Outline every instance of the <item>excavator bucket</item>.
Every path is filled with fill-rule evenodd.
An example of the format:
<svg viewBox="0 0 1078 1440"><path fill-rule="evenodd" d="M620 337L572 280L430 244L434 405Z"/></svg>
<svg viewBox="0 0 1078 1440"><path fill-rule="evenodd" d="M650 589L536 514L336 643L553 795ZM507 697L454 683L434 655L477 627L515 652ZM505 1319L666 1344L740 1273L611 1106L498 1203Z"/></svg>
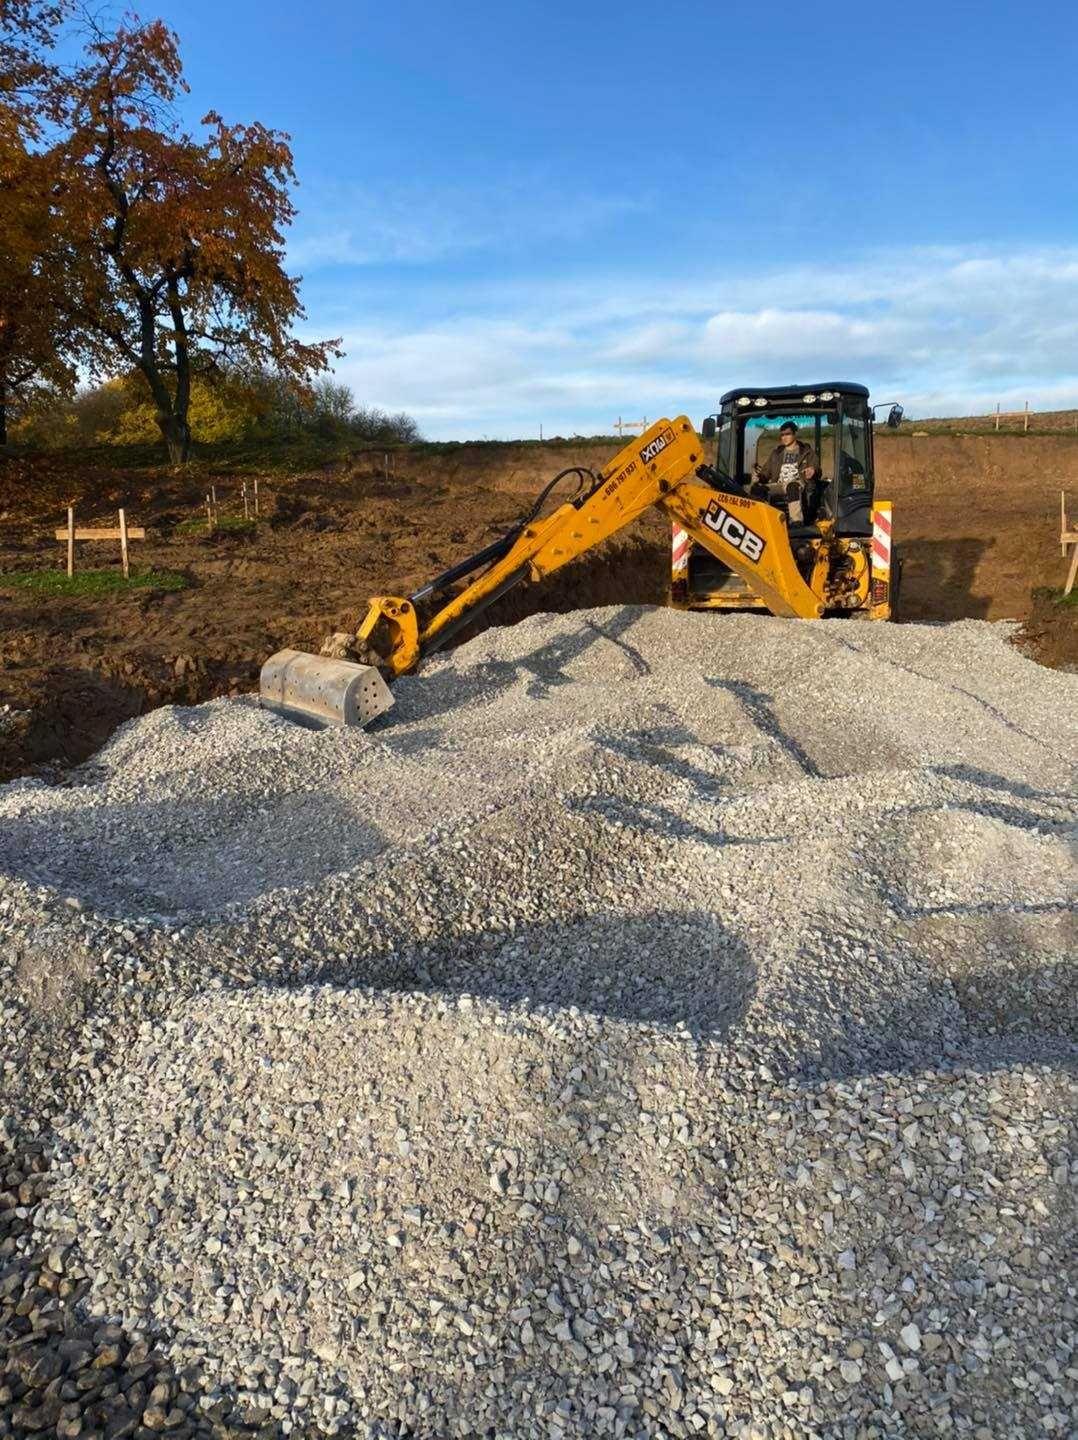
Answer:
<svg viewBox="0 0 1078 1440"><path fill-rule="evenodd" d="M270 657L262 666L260 678L260 703L262 707L312 728L336 726L366 726L395 704L391 691L377 668L345 660L319 656L291 649L283 649Z"/></svg>

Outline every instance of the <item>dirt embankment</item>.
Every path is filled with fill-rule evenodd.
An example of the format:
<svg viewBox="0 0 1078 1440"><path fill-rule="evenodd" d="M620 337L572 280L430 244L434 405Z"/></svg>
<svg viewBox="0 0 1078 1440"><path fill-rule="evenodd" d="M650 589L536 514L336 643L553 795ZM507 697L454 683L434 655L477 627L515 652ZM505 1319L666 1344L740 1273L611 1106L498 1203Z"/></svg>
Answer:
<svg viewBox="0 0 1078 1440"><path fill-rule="evenodd" d="M906 620L1029 618L1034 610L1034 592L1041 587L1060 588L1065 572L1058 545L1060 489L1069 489L1078 505L1078 438L1006 436L940 437L881 436L876 442L878 492L895 500L896 534L904 554L904 609Z"/></svg>
<svg viewBox="0 0 1078 1440"><path fill-rule="evenodd" d="M197 514L207 480L51 472L47 485L31 468L5 475L0 528L0 708L0 780L45 763L71 763L88 757L123 719L166 702L190 703L254 686L262 659L281 645L316 646L326 631L354 626L368 595L386 589L409 594L433 574L503 533L551 476L570 465L602 466L618 447L524 444L397 452L388 475L377 455L292 480L261 482L261 522L253 535L190 536L176 527ZM904 608L908 620L1005 617L1028 620L1033 653L1050 664L1078 663L1078 622L1034 597L1039 586L1058 586L1064 572L1057 545L1060 486L1078 496L1078 442L1064 437L884 437L878 444L879 489L896 502L896 533L905 555ZM2 573L60 564L61 548L51 535L69 498L78 498L80 521L105 520L120 503L150 534L137 548L138 563L185 572L189 587L173 594L142 590L101 597L44 598L3 586ZM656 513L594 557L575 563L539 587L520 587L490 609L484 623L505 625L532 613L629 602L663 604L668 579L669 529ZM118 563L115 554L86 549L79 554L85 564ZM235 497L235 483L221 475L218 494Z"/></svg>

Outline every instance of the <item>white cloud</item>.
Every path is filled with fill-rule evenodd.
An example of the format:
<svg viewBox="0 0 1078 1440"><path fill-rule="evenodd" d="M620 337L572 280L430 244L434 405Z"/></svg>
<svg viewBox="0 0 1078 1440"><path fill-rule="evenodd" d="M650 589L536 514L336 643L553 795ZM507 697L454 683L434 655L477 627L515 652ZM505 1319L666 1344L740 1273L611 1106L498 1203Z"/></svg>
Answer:
<svg viewBox="0 0 1078 1440"><path fill-rule="evenodd" d="M301 212L287 243L287 264L300 272L320 267L367 267L391 265L423 265L470 252L505 253L521 246L571 240L602 230L604 226L644 208L644 202L626 195L565 191L556 195L533 179L486 187L455 185L437 191L401 184L386 192L353 184L321 185L311 194L304 194ZM326 226L321 216L346 217Z"/></svg>
<svg viewBox="0 0 1078 1440"><path fill-rule="evenodd" d="M828 379L863 380L882 399L899 398L917 415L985 413L996 406L1047 408L1078 405L1078 250L1032 250L992 253L938 249L867 257L844 265L809 266L652 286L637 276L581 277L559 283L459 287L438 297L425 288L422 318L347 327L341 375L363 401L413 411L433 437L535 434L541 421L547 433L606 430L618 414L703 413L730 386Z"/></svg>
<svg viewBox="0 0 1078 1440"><path fill-rule="evenodd" d="M827 371L835 364L866 363L876 364L907 339L908 324L895 317L860 317L834 311L766 308L755 312L728 311L710 316L705 322L702 349L707 356L726 362L805 364L811 362Z"/></svg>

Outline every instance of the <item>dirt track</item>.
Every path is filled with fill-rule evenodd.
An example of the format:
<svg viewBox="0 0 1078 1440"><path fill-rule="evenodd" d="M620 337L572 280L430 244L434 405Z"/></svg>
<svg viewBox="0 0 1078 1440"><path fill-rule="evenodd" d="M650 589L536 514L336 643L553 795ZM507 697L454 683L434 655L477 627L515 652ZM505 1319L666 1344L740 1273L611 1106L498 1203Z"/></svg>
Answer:
<svg viewBox="0 0 1078 1440"><path fill-rule="evenodd" d="M283 644L315 647L327 630L353 626L367 594L390 588L406 594L434 572L500 534L548 478L568 464L604 464L615 446L554 447L470 445L447 453L401 452L388 479L366 459L291 481L262 482L262 522L255 536L190 537L177 534L175 524L196 514L205 482L180 479L150 485L145 476L96 478L79 500L80 520L106 515L122 502L151 535L137 550L137 562L186 572L191 584L181 593L130 592L119 597L43 599L0 586L0 703L22 713L0 719L0 780L39 764L78 762L94 751L121 720L162 703L190 703L254 685L262 658ZM1040 586L1058 586L1064 572L1057 547L1059 487L1078 491L1078 442L1064 437L887 437L878 445L879 492L895 499L897 535L905 556L904 609L908 620L1012 617L1027 621L1033 653L1049 665L1078 662L1078 625L1073 613L1054 613L1032 593ZM626 602L663 604L667 585L668 530L657 514L609 545L604 563L578 562L540 588L525 587L504 598L486 617L491 624L508 624L530 613ZM52 537L66 498L8 483L0 526L0 573L60 563L60 547ZM84 564L104 562L87 551Z"/></svg>

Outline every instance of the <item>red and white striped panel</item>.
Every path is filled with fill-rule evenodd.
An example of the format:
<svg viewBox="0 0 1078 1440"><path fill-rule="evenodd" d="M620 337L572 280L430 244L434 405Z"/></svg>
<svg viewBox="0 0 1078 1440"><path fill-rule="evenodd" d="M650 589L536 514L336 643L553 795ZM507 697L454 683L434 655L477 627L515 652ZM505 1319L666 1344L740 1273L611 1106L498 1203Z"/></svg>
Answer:
<svg viewBox="0 0 1078 1440"><path fill-rule="evenodd" d="M891 564L892 536L892 506L890 502L881 502L872 509L872 523L873 527L871 551L872 570L881 577L889 576Z"/></svg>
<svg viewBox="0 0 1078 1440"><path fill-rule="evenodd" d="M676 575L686 570L688 566L689 554L692 544L691 536L679 525L675 522L672 527L672 570Z"/></svg>

